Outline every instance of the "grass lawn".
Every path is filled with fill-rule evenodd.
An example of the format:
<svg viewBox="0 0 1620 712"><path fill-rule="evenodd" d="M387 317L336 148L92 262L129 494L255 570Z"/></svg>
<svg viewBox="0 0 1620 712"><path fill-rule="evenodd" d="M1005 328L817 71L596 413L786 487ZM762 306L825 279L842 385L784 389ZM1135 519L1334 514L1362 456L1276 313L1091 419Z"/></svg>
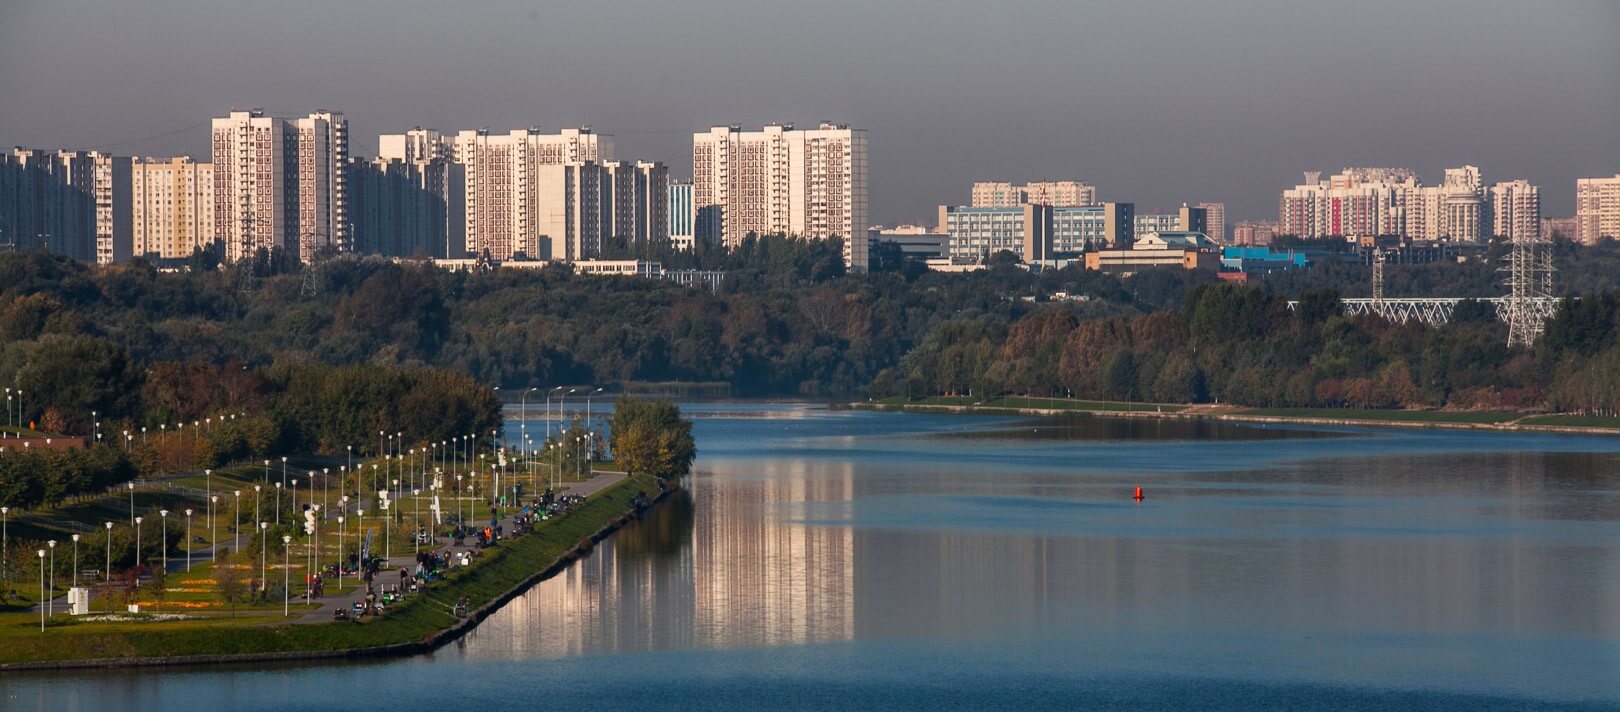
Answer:
<svg viewBox="0 0 1620 712"><path fill-rule="evenodd" d="M1522 417L1519 413L1500 411L1438 411L1316 408L1253 408L1233 411L1233 415L1249 415L1287 417L1398 422L1413 422L1485 424L1507 422Z"/></svg>
<svg viewBox="0 0 1620 712"><path fill-rule="evenodd" d="M446 609L457 596L466 595L473 607L481 606L552 563L587 536L628 510L630 500L639 492L657 493L656 480L639 474L618 483L591 497L582 507L564 516L542 523L535 534L509 541L477 558L474 565L434 584L426 594L408 598L381 618L360 623L338 622L309 625L282 625L278 613L256 612L229 618L168 622L88 623L61 618L52 622L43 634L38 629L38 619L24 613L0 614L0 663L48 660L249 653L277 651L339 650L420 641L456 622ZM171 575L171 579L191 582L174 588L196 588L196 569L189 578Z"/></svg>
<svg viewBox="0 0 1620 712"><path fill-rule="evenodd" d="M1611 428L1620 429L1620 417L1591 416L1577 415L1545 415L1529 417L1520 422L1524 425L1536 425L1582 427Z"/></svg>

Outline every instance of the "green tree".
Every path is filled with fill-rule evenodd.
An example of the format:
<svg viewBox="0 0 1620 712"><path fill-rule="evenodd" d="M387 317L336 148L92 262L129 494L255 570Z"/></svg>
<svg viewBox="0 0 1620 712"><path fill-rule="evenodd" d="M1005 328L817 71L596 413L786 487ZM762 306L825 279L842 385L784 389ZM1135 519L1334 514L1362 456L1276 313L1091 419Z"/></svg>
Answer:
<svg viewBox="0 0 1620 712"><path fill-rule="evenodd" d="M672 479L688 473L696 453L691 422L683 418L678 407L666 400L650 400L629 396L620 396L615 403L615 413L610 425L614 460L628 472L649 473L661 479Z"/></svg>

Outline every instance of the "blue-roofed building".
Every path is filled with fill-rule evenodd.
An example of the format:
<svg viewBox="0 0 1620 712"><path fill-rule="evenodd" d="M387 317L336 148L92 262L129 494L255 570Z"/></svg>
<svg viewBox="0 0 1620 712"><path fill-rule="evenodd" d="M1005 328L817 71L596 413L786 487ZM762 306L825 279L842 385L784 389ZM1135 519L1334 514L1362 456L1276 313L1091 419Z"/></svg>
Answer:
<svg viewBox="0 0 1620 712"><path fill-rule="evenodd" d="M1221 266L1223 270L1243 272L1301 268L1307 267L1309 261L1306 254L1291 250L1283 252L1273 252L1269 246L1229 246L1222 250Z"/></svg>

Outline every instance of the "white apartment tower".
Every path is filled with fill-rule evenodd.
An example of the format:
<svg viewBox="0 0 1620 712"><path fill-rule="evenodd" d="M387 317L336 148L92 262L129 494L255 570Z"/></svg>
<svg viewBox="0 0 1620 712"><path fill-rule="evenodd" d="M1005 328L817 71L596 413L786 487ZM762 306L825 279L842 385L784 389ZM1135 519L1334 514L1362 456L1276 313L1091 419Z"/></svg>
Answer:
<svg viewBox="0 0 1620 712"><path fill-rule="evenodd" d="M572 164L578 168L588 164L599 172L600 162L613 160L612 135L596 134L588 128L568 129L556 134L542 134L538 129L514 130L506 134L493 134L486 130L463 130L453 139L453 156L465 168L465 249L468 254L506 260L517 254L538 257L556 256L564 245L599 247L600 219L571 223L557 220L560 201L586 200L571 187L566 175L554 170L544 170L549 212L542 228L541 201L542 168ZM573 234L556 234L557 226L572 224ZM549 238L550 250L541 250L541 236ZM575 178L597 183L599 177L581 178L575 169ZM594 205L597 196L588 197Z"/></svg>
<svg viewBox="0 0 1620 712"><path fill-rule="evenodd" d="M134 255L173 259L190 257L197 249L211 248L215 241L213 165L182 157L136 159L131 166L131 215L132 251Z"/></svg>
<svg viewBox="0 0 1620 712"><path fill-rule="evenodd" d="M225 241L225 256L228 261L250 256L260 249L278 248L292 251L304 260L312 259L317 251L328 246L349 250L349 222L345 172L348 161L348 123L341 113L320 111L290 122L256 110L231 112L228 117L214 119L212 126L216 233Z"/></svg>
<svg viewBox="0 0 1620 712"><path fill-rule="evenodd" d="M814 239L842 238L846 267L863 272L867 262L866 238L868 221L868 151L866 131L827 123L812 130L797 130L791 125L769 125L758 131L743 131L738 127L717 126L693 135L693 193L697 238L736 247L748 235L794 235Z"/></svg>
<svg viewBox="0 0 1620 712"><path fill-rule="evenodd" d="M1515 241L1533 240L1541 236L1541 216L1539 188L1523 180L1496 183L1490 189L1490 208L1493 222L1491 235Z"/></svg>
<svg viewBox="0 0 1620 712"><path fill-rule="evenodd" d="M1584 243L1593 244L1604 238L1613 239L1620 238L1620 173L1611 178L1582 178L1577 180L1576 191L1576 239Z"/></svg>

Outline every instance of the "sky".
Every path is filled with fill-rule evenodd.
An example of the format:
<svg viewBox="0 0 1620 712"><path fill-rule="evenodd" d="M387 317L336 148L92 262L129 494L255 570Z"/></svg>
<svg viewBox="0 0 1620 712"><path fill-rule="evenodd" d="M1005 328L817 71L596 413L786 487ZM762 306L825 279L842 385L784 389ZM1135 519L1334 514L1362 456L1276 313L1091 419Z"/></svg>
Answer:
<svg viewBox="0 0 1620 712"><path fill-rule="evenodd" d="M375 135L421 126L443 129L591 126L614 136L619 159L662 160L676 177L690 175L690 133L718 124L843 122L870 132L870 215L873 223L933 222L937 205L966 203L974 180L1084 179L1097 186L1100 199L1135 202L1140 213L1208 200L1227 203L1229 219L1275 219L1278 191L1299 183L1302 171L1364 165L1407 166L1433 184L1450 165L1479 164L1488 182L1522 178L1541 184L1545 216L1571 215L1575 178L1620 174L1620 2L1609 0L1358 0L1352 3L1267 0L1138 0L1114 3L958 0L578 0L567 2L372 0L0 0L0 145L108 150L118 154L206 156L209 118L250 106L288 117L327 107L350 117L354 155L376 155Z"/></svg>

